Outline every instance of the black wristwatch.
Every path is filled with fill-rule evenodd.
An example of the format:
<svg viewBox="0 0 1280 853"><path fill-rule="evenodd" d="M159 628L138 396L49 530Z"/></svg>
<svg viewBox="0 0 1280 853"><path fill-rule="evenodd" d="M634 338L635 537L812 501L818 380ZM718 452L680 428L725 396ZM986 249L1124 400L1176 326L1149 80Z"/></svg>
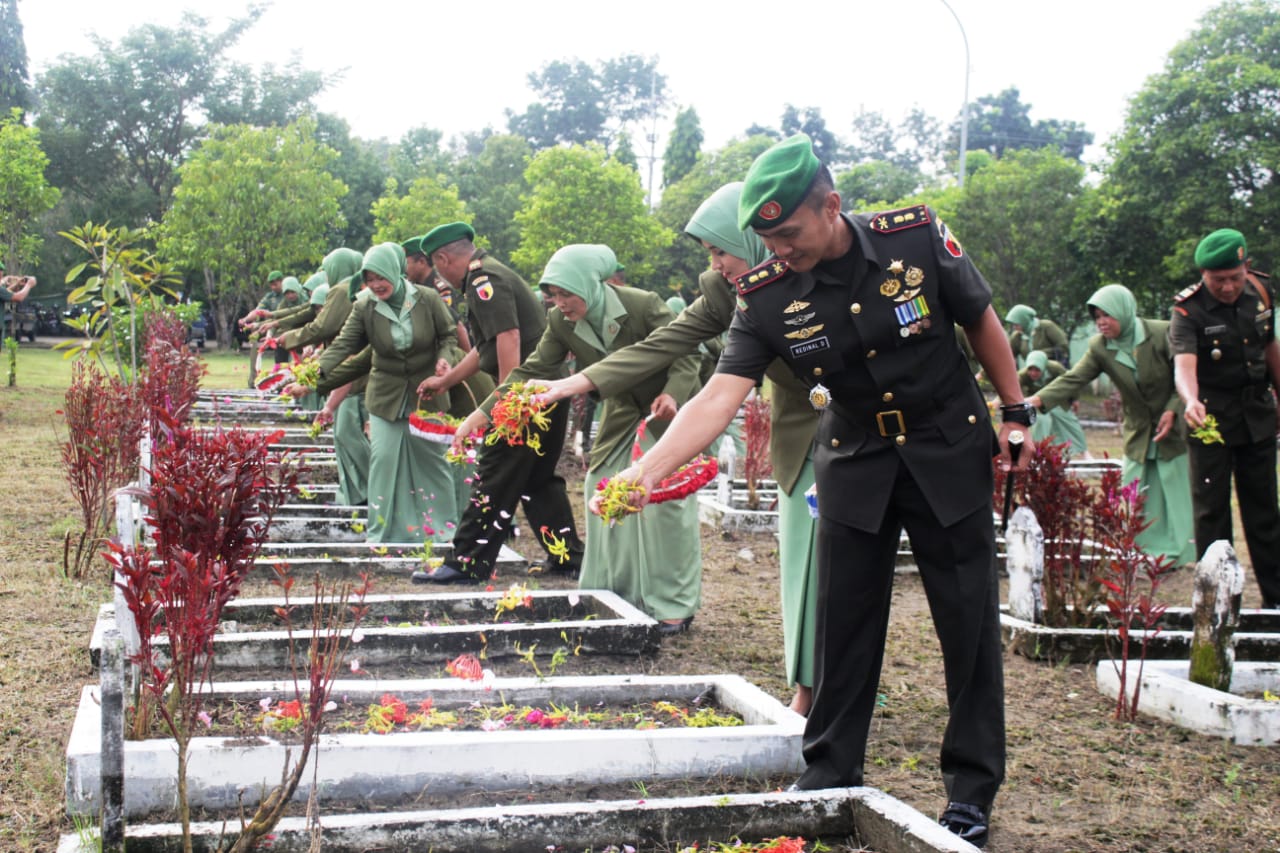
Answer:
<svg viewBox="0 0 1280 853"><path fill-rule="evenodd" d="M1010 422L1029 427L1035 423L1037 414L1034 406L1025 401L1020 403L1000 406L1003 422Z"/></svg>

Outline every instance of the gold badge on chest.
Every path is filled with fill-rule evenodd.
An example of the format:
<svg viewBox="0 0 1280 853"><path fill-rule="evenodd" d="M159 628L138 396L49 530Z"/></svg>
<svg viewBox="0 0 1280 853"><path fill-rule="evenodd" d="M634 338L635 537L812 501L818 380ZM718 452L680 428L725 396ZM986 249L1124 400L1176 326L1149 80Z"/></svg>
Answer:
<svg viewBox="0 0 1280 853"><path fill-rule="evenodd" d="M795 340L805 340L824 329L824 324L817 324L817 325L786 333L784 338Z"/></svg>
<svg viewBox="0 0 1280 853"><path fill-rule="evenodd" d="M795 313L803 310L809 307L810 303L797 300L792 302L784 309L784 313Z"/></svg>
<svg viewBox="0 0 1280 853"><path fill-rule="evenodd" d="M919 295L924 278L924 273L921 268L914 266L906 266L902 260L893 259L886 269L889 275L879 286L880 295L900 303L910 301Z"/></svg>

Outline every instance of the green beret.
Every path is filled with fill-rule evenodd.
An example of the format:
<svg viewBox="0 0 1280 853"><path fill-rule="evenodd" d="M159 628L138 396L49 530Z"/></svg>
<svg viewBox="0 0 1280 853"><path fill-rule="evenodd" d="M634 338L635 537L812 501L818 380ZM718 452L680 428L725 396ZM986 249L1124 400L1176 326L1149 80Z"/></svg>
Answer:
<svg viewBox="0 0 1280 853"><path fill-rule="evenodd" d="M1204 238L1198 245L1195 251L1194 260L1197 267L1203 270L1220 270L1236 268L1245 262L1247 252L1244 236L1237 230L1225 228L1213 232Z"/></svg>
<svg viewBox="0 0 1280 853"><path fill-rule="evenodd" d="M419 235L402 242L401 246L407 256L412 256L416 254L428 254L422 251L422 244L426 235Z"/></svg>
<svg viewBox="0 0 1280 853"><path fill-rule="evenodd" d="M473 240L475 236L474 230L467 222L458 221L437 226L421 238L420 251L428 256L443 246L461 239Z"/></svg>
<svg viewBox="0 0 1280 853"><path fill-rule="evenodd" d="M283 280L285 276L283 272L278 270L273 270L268 274L267 281L268 284L278 280Z"/></svg>
<svg viewBox="0 0 1280 853"><path fill-rule="evenodd" d="M798 134L772 146L754 161L747 173L739 202L737 223L740 230L751 228L769 228L780 224L792 215L804 200L810 185L821 164L813 149L811 140L806 134Z"/></svg>

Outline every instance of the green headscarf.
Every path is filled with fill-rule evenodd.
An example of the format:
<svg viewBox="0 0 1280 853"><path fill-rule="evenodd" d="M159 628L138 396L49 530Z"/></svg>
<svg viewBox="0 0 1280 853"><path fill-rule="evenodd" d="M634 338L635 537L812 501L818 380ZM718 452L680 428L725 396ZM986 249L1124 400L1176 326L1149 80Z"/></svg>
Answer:
<svg viewBox="0 0 1280 853"><path fill-rule="evenodd" d="M1119 284L1108 284L1097 290L1087 301L1087 305L1103 312L1117 321L1120 327L1120 335L1114 339L1104 339L1106 348L1117 353L1117 361L1133 369L1136 375L1137 367L1133 354L1137 346L1145 340L1146 332L1142 324L1138 322L1136 300L1130 290Z"/></svg>
<svg viewBox="0 0 1280 853"><path fill-rule="evenodd" d="M311 292L309 304L313 306L323 305L324 302L330 289L330 285L326 282L321 281Z"/></svg>
<svg viewBox="0 0 1280 853"><path fill-rule="evenodd" d="M538 285L545 291L548 285L558 287L584 300L587 309L585 318L577 326L585 325L594 335L585 335L583 329L575 328L580 337L606 353L617 331L617 324L608 321L625 312L619 299L604 281L615 273L617 266L616 256L608 246L600 244L571 244L556 251L548 261Z"/></svg>
<svg viewBox="0 0 1280 853"><path fill-rule="evenodd" d="M302 285L304 290L308 294L312 294L319 285L327 282L324 271L318 271L310 276Z"/></svg>
<svg viewBox="0 0 1280 853"><path fill-rule="evenodd" d="M674 313L678 315L688 306L686 302L681 296L672 296L666 300L667 307Z"/></svg>
<svg viewBox="0 0 1280 853"><path fill-rule="evenodd" d="M1034 309L1026 305L1018 304L1010 308L1005 318L1006 322L1020 326L1025 334L1029 336L1035 329L1038 324L1037 314Z"/></svg>
<svg viewBox="0 0 1280 853"><path fill-rule="evenodd" d="M294 293L300 302L304 293L302 285L296 277L292 276L288 276L283 279L281 293Z"/></svg>
<svg viewBox="0 0 1280 853"><path fill-rule="evenodd" d="M386 305L398 316L404 304L407 287L400 265L400 257L395 250L398 244L392 243L381 243L371 248L365 253L360 273L362 278L367 271L385 279L393 284L393 292L384 300L373 295L374 299Z"/></svg>
<svg viewBox="0 0 1280 853"><path fill-rule="evenodd" d="M685 232L694 238L701 240L747 262L750 269L758 266L770 256L759 235L752 229L744 231L737 229L738 206L744 184L740 182L733 182L720 187L698 207L686 226Z"/></svg>
<svg viewBox="0 0 1280 853"><path fill-rule="evenodd" d="M1027 356L1025 367L1029 368L1034 367L1042 371L1042 376L1048 369L1048 356L1043 350L1034 350Z"/></svg>
<svg viewBox="0 0 1280 853"><path fill-rule="evenodd" d="M336 286L359 271L363 263L363 256L359 251L348 248L338 248L327 254L323 260L321 267L330 286ZM349 288L349 295L353 302L360 289L360 282L354 282Z"/></svg>

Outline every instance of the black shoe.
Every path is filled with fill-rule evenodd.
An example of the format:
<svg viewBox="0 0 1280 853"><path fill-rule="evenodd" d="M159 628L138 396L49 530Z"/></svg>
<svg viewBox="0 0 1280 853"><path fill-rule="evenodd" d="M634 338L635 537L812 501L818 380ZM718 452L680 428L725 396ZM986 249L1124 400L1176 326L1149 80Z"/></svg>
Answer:
<svg viewBox="0 0 1280 853"><path fill-rule="evenodd" d="M940 825L960 838L976 847L981 848L985 845L988 837L988 819L986 810L977 805L958 802L949 802L939 821Z"/></svg>
<svg viewBox="0 0 1280 853"><path fill-rule="evenodd" d="M581 560L570 560L562 563L558 559L548 558L545 562L530 565L526 573L532 576L552 575L572 580L579 580L581 571Z"/></svg>
<svg viewBox="0 0 1280 853"><path fill-rule="evenodd" d="M441 565L431 572L415 572L410 579L416 583L455 584L474 585L480 584L480 579L447 565ZM423 576L420 581L419 575Z"/></svg>
<svg viewBox="0 0 1280 853"><path fill-rule="evenodd" d="M673 623L663 622L659 622L658 631L661 637L673 637L689 630L694 617L691 615L678 622Z"/></svg>

